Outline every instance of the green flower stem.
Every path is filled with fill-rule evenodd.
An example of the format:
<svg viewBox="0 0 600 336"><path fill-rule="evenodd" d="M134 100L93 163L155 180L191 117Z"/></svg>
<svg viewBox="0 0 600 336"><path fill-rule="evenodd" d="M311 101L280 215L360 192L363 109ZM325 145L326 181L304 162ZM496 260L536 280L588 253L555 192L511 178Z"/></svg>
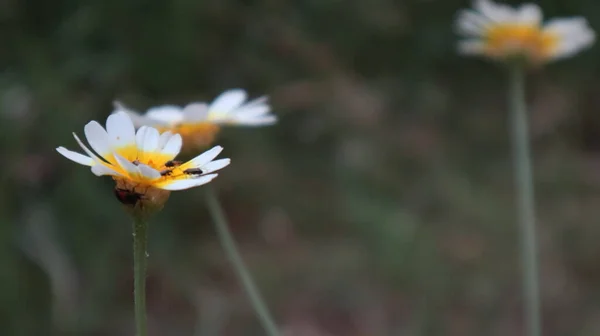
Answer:
<svg viewBox="0 0 600 336"><path fill-rule="evenodd" d="M210 214L214 221L219 239L243 286L248 295L252 305L258 316L264 328L269 336L279 336L278 329L272 318L266 305L254 283L250 274L241 257L237 248L221 206L214 192L209 185L207 186L206 199L207 204Z"/></svg>
<svg viewBox="0 0 600 336"><path fill-rule="evenodd" d="M535 220L534 184L532 174L531 156L529 146L528 126L525 95L525 74L521 64L514 64L510 70L510 87L509 98L511 113L515 180L517 192L518 216L521 246L521 259L523 282L523 292L525 303L525 313L527 328L527 336L542 336L537 251Z"/></svg>
<svg viewBox="0 0 600 336"><path fill-rule="evenodd" d="M134 274L134 302L135 310L136 332L136 336L147 336L146 298L146 290L147 252L147 230L148 222L141 216L134 216L133 233Z"/></svg>

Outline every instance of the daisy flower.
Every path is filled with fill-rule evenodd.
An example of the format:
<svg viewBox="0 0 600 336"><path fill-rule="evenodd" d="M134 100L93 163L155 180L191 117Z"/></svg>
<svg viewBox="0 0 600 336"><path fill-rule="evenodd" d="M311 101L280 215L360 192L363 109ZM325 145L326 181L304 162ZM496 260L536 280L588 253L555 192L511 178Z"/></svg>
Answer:
<svg viewBox="0 0 600 336"><path fill-rule="evenodd" d="M559 18L550 20L542 25L542 14L539 6L532 4L524 4L517 8L487 0L474 0L473 9L459 11L456 27L459 34L466 38L458 44L459 52L465 54L482 55L495 59L503 60L514 57L522 57L535 64L539 64L571 56L592 45L595 39L595 34L588 25L586 19L582 17Z"/></svg>
<svg viewBox="0 0 600 336"><path fill-rule="evenodd" d="M161 208L168 198L170 191L187 189L208 183L218 175L214 172L227 166L230 162L229 158L212 161L223 149L218 145L185 163L173 160L179 153L182 146L182 136L166 131L161 134L156 128L143 126L136 131L129 115L124 112L116 112L107 118L105 130L97 121L92 121L85 125L84 132L90 149L73 133L76 141L87 155L82 154L60 147L56 149L60 154L77 163L91 167L91 172L98 176L109 175L116 181L115 195L124 204L143 211Z"/></svg>
<svg viewBox="0 0 600 336"><path fill-rule="evenodd" d="M267 97L260 97L246 103L247 93L240 89L227 90L209 104L198 102L191 103L183 107L172 105L167 105L152 107L142 115L126 107L121 102L115 102L116 111L124 111L128 113L136 126L151 126L163 131L169 131L180 134L183 138L185 143L196 147L205 146L213 142L216 135L222 126L262 126L274 124L277 120L276 116L270 113L271 109L267 102Z"/></svg>

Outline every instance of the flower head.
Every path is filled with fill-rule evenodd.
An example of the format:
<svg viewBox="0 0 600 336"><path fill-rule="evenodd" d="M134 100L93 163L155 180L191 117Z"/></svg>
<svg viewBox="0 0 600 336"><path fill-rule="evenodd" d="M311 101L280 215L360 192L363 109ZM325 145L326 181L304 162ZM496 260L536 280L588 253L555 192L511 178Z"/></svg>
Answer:
<svg viewBox="0 0 600 336"><path fill-rule="evenodd" d="M276 115L270 114L270 107L267 102L267 97L261 97L247 102L247 93L242 89L227 90L220 95L210 104L199 102L191 103L184 107L165 105L150 108L145 114L141 115L129 109L119 102L114 103L117 111L124 111L128 113L136 126L151 126L163 131L169 131L180 134L183 138L186 145L205 146L212 143L221 126L228 125L251 126L258 126L271 125L277 121Z"/></svg>
<svg viewBox="0 0 600 336"><path fill-rule="evenodd" d="M76 140L87 156L61 147L56 148L58 152L74 162L91 167L91 172L98 176L111 175L116 182L115 194L119 200L137 211L148 212L162 207L168 198L170 191L187 189L208 183L218 175L214 172L230 164L230 159L213 160L223 149L218 145L185 163L174 160L183 145L181 136L168 131L161 134L155 128L143 126L136 131L128 114L124 112L117 112L107 117L106 130L96 121L89 122L83 129L91 150L73 133Z"/></svg>
<svg viewBox="0 0 600 336"><path fill-rule="evenodd" d="M539 64L571 56L592 44L595 39L595 34L588 25L586 18L578 17L553 19L542 25L542 14L539 6L532 4L524 4L517 8L513 8L507 5L495 3L491 0L474 0L474 10L462 10L459 14L457 21L457 32L467 38L459 43L459 52L466 54L472 54L483 55L495 59L503 60L514 57L521 57L534 64Z"/></svg>

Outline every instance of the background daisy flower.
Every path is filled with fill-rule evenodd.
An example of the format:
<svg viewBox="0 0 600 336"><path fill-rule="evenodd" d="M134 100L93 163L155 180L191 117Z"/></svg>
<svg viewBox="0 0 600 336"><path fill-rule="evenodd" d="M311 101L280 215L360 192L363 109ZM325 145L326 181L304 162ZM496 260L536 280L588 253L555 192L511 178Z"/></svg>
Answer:
<svg viewBox="0 0 600 336"><path fill-rule="evenodd" d="M115 106L118 111L124 111L128 113L136 126L148 125L163 131L169 131L180 134L183 138L186 145L205 146L212 143L221 126L226 125L251 126L260 126L271 125L277 121L276 115L270 114L271 109L267 102L267 97L260 97L246 103L247 93L240 89L227 90L220 95L210 104L199 102L191 103L184 107L172 105L165 105L150 108L142 115L126 107L119 102L115 102Z"/></svg>
<svg viewBox="0 0 600 336"><path fill-rule="evenodd" d="M595 39L595 34L588 25L586 18L578 17L553 19L542 25L542 14L539 6L532 4L524 4L517 8L513 8L507 5L496 3L490 0L476 0L473 5L474 9L460 11L456 24L458 33L467 38L459 43L458 48L461 53L468 54L483 55L495 59L505 59L509 57L524 57L532 63L543 63L571 56L583 49L592 45Z"/></svg>
<svg viewBox="0 0 600 336"><path fill-rule="evenodd" d="M124 112L116 112L107 118L105 130L97 121L90 121L83 129L91 150L73 133L76 140L87 156L61 147L56 149L60 154L77 163L91 167L91 172L98 176L111 175L116 182L117 197L125 204L139 207L162 206L167 199L170 191L187 189L208 183L218 175L214 172L230 164L229 158L212 161L223 149L219 145L185 163L174 161L182 146L181 135L168 132L159 133L155 128L143 126L136 131L128 114Z"/></svg>

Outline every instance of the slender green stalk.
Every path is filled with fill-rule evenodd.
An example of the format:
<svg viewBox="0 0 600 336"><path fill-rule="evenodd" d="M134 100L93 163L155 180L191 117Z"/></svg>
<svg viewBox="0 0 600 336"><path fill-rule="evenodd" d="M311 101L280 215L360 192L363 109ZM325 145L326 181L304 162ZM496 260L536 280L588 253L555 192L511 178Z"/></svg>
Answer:
<svg viewBox="0 0 600 336"><path fill-rule="evenodd" d="M134 216L133 233L134 276L134 301L135 311L136 333L137 336L147 336L146 298L146 292L145 288L146 282L147 258L147 221L141 216Z"/></svg>
<svg viewBox="0 0 600 336"><path fill-rule="evenodd" d="M542 336L539 287L535 215L534 186L529 141L527 116L525 96L525 72L518 63L511 67L509 97L511 113L515 180L517 192L518 217L521 245L521 259L523 282L523 292L525 303L525 313L527 328L527 336Z"/></svg>
<svg viewBox="0 0 600 336"><path fill-rule="evenodd" d="M258 316L264 328L269 336L278 336L279 334L277 327L272 318L266 305L254 283L251 276L238 251L221 206L214 192L209 185L207 186L206 199L207 204L210 214L214 221L219 239L243 286L248 295L252 305Z"/></svg>

